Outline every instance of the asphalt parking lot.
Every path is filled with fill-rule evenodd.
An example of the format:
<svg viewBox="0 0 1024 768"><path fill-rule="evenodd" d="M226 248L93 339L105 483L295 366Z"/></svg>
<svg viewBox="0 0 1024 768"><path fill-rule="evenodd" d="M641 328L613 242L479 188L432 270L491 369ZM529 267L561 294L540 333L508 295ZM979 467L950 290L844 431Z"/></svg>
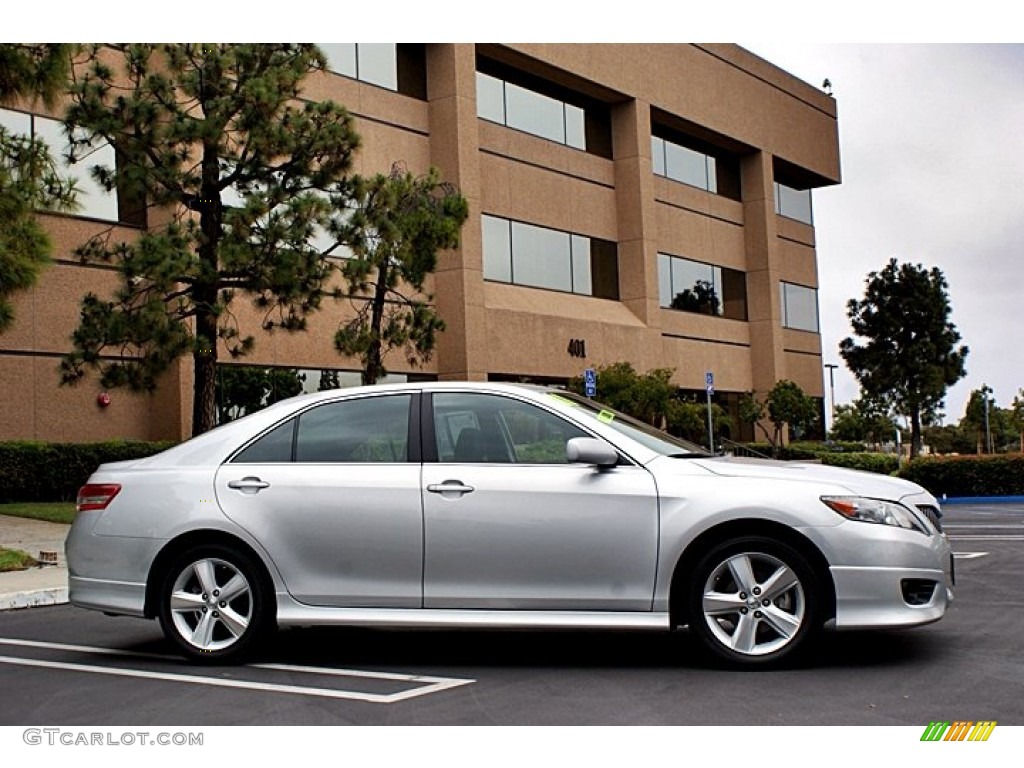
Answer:
<svg viewBox="0 0 1024 768"><path fill-rule="evenodd" d="M701 654L688 633L467 632L320 628L282 631L258 663L240 667L195 667L174 656L155 622L105 616L64 605L0 613L0 679L7 694L0 698L0 725L249 725L268 724L591 725L926 725L934 719L995 720L1001 725L1024 725L1024 654L1021 650L1024 620L1024 505L947 506L945 520L957 557L957 598L944 620L928 627L889 633L828 634L815 657L797 668L763 672L739 672L717 668Z"/></svg>

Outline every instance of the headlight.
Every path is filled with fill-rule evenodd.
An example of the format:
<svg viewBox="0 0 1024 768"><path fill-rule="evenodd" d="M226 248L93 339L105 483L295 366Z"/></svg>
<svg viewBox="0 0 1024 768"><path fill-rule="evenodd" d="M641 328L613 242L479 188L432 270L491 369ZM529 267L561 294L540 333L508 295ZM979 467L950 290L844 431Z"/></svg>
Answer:
<svg viewBox="0 0 1024 768"><path fill-rule="evenodd" d="M917 517L907 508L896 502L860 497L822 497L821 500L834 511L849 519L895 526L928 534L927 530Z"/></svg>

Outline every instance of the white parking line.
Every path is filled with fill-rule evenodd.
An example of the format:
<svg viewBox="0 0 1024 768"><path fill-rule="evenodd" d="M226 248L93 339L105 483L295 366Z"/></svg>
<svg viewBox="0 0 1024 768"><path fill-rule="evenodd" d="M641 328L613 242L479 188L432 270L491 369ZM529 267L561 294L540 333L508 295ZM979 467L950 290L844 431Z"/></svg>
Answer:
<svg viewBox="0 0 1024 768"><path fill-rule="evenodd" d="M1024 535L1008 535L986 534L955 534L950 536L950 539L957 541L969 540L976 541L1024 541Z"/></svg>
<svg viewBox="0 0 1024 768"><path fill-rule="evenodd" d="M476 680L393 673L281 664L251 664L244 667L330 676L400 681L416 684L414 688L389 694L378 694L340 689L223 679L204 676L112 667L6 656L0 656L0 664L48 668L147 679L271 692L389 704L473 683ZM74 645L8 638L0 638L0 645L40 648L110 656L120 656L161 660L176 660L175 656L88 646Z"/></svg>
<svg viewBox="0 0 1024 768"><path fill-rule="evenodd" d="M987 552L954 552L953 554L956 559L960 559L964 560L975 559L986 556L990 553Z"/></svg>

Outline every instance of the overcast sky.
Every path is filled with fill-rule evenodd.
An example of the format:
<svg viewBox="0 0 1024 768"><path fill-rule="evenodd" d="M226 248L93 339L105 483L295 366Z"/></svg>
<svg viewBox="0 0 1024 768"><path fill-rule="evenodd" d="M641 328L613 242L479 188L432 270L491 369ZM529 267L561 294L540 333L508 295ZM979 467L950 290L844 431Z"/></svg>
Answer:
<svg viewBox="0 0 1024 768"><path fill-rule="evenodd" d="M875 45L776 43L742 43L748 49L817 87L828 77L838 104L842 185L815 191L813 198L820 286L819 299L825 363L836 363L836 402L845 403L858 396L859 388L838 354L838 341L851 334L845 302L862 297L867 273L884 267L889 258L939 268L947 275L953 320L968 347L967 376L948 393L945 411L948 423L960 419L971 391L987 382L1000 406L1006 407L1024 384L1024 105L1024 45Z"/></svg>

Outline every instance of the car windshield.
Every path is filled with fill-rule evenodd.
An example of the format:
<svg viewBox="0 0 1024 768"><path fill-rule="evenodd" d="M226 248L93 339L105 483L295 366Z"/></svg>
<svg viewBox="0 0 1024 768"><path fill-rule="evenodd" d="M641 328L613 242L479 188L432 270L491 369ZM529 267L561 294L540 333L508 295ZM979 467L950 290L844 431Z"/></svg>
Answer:
<svg viewBox="0 0 1024 768"><path fill-rule="evenodd" d="M563 403L579 409L582 415L595 420L617 431L657 453L674 458L690 458L705 457L711 455L705 448L667 433L621 412L574 393L561 390L549 390L547 394Z"/></svg>

